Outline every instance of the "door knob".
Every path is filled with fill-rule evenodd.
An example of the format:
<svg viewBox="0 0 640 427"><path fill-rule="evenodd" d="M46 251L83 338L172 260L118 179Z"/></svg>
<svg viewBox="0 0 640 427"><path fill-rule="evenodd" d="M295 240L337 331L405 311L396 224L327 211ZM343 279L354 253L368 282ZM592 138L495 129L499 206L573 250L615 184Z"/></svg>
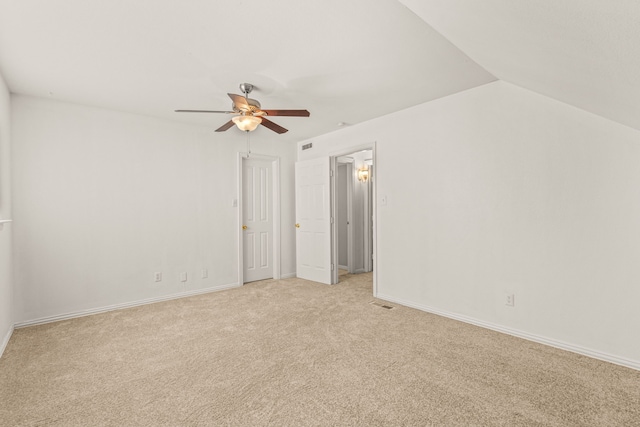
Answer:
<svg viewBox="0 0 640 427"><path fill-rule="evenodd" d="M298 223L296 223L295 226L296 228L300 228L300 224Z"/></svg>
<svg viewBox="0 0 640 427"><path fill-rule="evenodd" d="M248 227L245 225L243 225L242 228L243 230L247 230Z"/></svg>

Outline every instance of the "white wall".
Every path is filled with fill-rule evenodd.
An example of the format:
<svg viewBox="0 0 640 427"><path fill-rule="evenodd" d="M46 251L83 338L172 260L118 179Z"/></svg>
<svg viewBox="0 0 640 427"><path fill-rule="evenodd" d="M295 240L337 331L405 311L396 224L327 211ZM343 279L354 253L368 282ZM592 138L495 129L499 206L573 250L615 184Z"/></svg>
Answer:
<svg viewBox="0 0 640 427"><path fill-rule="evenodd" d="M13 329L13 295L12 272L12 230L13 224L0 225L0 357L4 350ZM0 74L0 219L12 219L10 171L11 164L10 141L11 132L10 127L10 94L2 76Z"/></svg>
<svg viewBox="0 0 640 427"><path fill-rule="evenodd" d="M237 209L231 202L237 198L237 152L246 150L246 138L231 139L214 133L212 128L198 127L141 116L23 96L14 96L12 100L14 217L14 271L16 287L16 320L17 324L185 293L216 289L237 285L238 278ZM282 231L281 271L284 276L295 272L295 243L294 224L293 165L296 147L287 147L277 141L277 136L257 137L252 137L252 153L281 157ZM188 272L188 281L182 284L178 279L179 272ZM163 282L154 283L154 272L163 272ZM201 271L208 268L209 278L201 279Z"/></svg>
<svg viewBox="0 0 640 427"><path fill-rule="evenodd" d="M311 140L314 148L297 154L300 160L326 155L349 147L376 142L378 261L378 296L556 345L640 369L640 285L640 132L504 82L495 82ZM515 307L505 306L505 294L515 293ZM380 196L387 196L388 205L380 206Z"/></svg>

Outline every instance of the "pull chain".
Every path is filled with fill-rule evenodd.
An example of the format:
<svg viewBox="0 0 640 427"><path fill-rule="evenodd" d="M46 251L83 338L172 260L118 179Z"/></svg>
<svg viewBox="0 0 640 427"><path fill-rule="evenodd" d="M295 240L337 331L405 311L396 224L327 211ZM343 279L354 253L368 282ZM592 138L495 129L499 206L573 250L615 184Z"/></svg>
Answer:
<svg viewBox="0 0 640 427"><path fill-rule="evenodd" d="M248 95L252 88L252 85L242 84L241 83L240 88L244 95L247 104L249 103L248 99ZM246 131L247 137L247 158L249 158L251 153L250 146L250 139L249 130Z"/></svg>

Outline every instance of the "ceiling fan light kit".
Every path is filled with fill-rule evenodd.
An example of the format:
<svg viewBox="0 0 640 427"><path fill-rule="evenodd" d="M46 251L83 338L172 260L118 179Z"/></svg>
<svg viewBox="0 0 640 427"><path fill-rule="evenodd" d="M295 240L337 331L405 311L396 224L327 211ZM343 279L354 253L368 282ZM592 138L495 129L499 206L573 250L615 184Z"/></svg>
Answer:
<svg viewBox="0 0 640 427"><path fill-rule="evenodd" d="M254 131L257 127L262 122L262 118L257 116L242 115L240 116L236 116L232 118L232 120L240 130L249 132L250 131Z"/></svg>
<svg viewBox="0 0 640 427"><path fill-rule="evenodd" d="M250 92L254 89L254 85L247 83L241 83L239 89L243 92L244 96L228 93L233 102L232 111L196 110L174 110L177 112L239 114L217 129L216 132L222 132L227 130L235 125L241 130L247 132L254 131L260 124L277 133L281 134L287 132L288 130L265 118L265 116L281 116L304 117L309 117L310 113L306 110L262 110L261 105L258 101L247 97Z"/></svg>

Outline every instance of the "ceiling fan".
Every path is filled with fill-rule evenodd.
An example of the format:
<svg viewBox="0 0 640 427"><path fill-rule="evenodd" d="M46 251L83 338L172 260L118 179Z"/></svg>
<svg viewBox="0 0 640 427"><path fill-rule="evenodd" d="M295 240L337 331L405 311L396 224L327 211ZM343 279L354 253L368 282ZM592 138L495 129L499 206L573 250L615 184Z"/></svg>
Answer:
<svg viewBox="0 0 640 427"><path fill-rule="evenodd" d="M266 116L280 116L309 117L310 113L306 110L272 110L262 109L260 104L257 100L248 98L248 94L254 89L254 85L247 83L241 83L239 89L243 92L244 96L228 93L233 102L232 107L232 111L190 110L175 110L175 112L202 113L212 113L239 114L217 129L216 132L221 132L227 130L235 125L240 129L247 132L255 130L258 125L262 125L277 133L281 134L287 132L288 130L266 118Z"/></svg>

